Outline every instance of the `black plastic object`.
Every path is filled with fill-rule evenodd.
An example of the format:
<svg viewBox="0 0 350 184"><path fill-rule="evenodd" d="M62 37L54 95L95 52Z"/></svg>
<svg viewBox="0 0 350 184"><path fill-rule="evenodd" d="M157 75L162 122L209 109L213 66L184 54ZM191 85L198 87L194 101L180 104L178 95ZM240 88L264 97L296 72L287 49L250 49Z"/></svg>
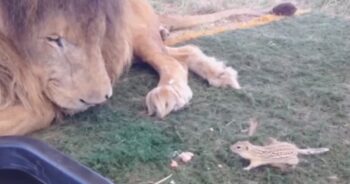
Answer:
<svg viewBox="0 0 350 184"><path fill-rule="evenodd" d="M90 169L69 158L55 149L40 141L29 138L21 137L0 137L0 183L3 184L113 184L109 179L104 178Z"/></svg>

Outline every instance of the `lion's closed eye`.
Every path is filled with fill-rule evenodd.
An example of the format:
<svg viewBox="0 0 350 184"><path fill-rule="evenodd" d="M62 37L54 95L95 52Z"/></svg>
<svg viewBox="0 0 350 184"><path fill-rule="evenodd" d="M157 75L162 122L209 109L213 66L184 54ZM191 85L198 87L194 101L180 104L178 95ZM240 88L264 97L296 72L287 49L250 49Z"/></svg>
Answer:
<svg viewBox="0 0 350 184"><path fill-rule="evenodd" d="M62 37L57 35L52 35L54 36L50 36L46 37L47 41L52 45L53 44L55 46L59 46L57 47L63 48L64 46L63 42L63 38Z"/></svg>

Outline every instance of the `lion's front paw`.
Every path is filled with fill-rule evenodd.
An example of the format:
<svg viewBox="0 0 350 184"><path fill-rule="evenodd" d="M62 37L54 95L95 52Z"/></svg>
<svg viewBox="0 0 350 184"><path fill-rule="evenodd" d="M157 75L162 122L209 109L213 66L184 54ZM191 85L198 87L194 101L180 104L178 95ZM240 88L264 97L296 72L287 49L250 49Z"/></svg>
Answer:
<svg viewBox="0 0 350 184"><path fill-rule="evenodd" d="M216 87L230 87L236 89L241 89L241 87L238 81L238 76L237 71L230 67L226 67L222 68L222 71L214 76L210 76L208 79L209 84Z"/></svg>
<svg viewBox="0 0 350 184"><path fill-rule="evenodd" d="M161 85L157 87L148 93L146 97L146 103L148 110L149 115L155 115L160 118L163 118L172 111L176 111L184 107L189 102L192 97L192 91L188 85L187 84L183 84L173 83L175 82L164 85Z"/></svg>

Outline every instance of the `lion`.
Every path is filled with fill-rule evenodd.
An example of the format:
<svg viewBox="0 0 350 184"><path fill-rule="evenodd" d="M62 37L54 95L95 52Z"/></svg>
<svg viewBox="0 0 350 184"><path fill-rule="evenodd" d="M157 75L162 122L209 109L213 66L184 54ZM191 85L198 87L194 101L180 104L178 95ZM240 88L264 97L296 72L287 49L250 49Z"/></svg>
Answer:
<svg viewBox="0 0 350 184"><path fill-rule="evenodd" d="M148 114L163 118L172 112L184 108L189 102L193 95L192 91L188 83L188 72L192 71L207 80L209 84L218 87L241 88L236 70L213 57L205 55L197 46L187 45L179 47L171 47L164 44L159 31L161 24L160 17L155 12L147 0L1 0L0 6L0 135L24 135L50 126L55 119L61 115L70 115L84 111L97 105L105 103L113 95L113 89L122 73L130 67L134 56L139 57L144 62L152 66L159 75L159 84L146 95L146 103Z"/></svg>

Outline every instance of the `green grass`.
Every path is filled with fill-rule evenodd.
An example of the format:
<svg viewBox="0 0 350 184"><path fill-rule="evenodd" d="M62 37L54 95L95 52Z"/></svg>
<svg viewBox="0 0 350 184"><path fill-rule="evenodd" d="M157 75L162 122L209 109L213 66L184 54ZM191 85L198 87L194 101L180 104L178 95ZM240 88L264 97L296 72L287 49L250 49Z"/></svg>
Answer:
<svg viewBox="0 0 350 184"><path fill-rule="evenodd" d="M144 97L157 83L157 74L145 65L136 65L122 79L116 89L112 100L106 105L99 107L65 120L66 124L58 124L47 130L33 135L51 144L66 153L119 183L133 184L154 182L172 173L174 182L184 184L272 183L308 183L312 184L333 183L327 178L335 175L338 179L335 183L348 183L350 179L350 51L350 22L320 14L313 14L285 20L255 29L231 32L191 42L200 46L207 53L218 57L237 69L240 75L240 81L244 89L240 91L210 87L206 82L194 75L190 76L190 84L194 93L194 97L189 107L181 111L172 114L162 121L144 115ZM327 154L313 157L303 157L302 162L293 172L287 174L265 167L248 172L241 170L246 163L229 151L229 145L236 141L248 139L257 144L262 143L269 135L284 141L291 141L302 147L330 147L331 151ZM175 151L190 150L196 155L192 163L176 171L169 169L169 162ZM261 124L256 135L251 139L240 131L247 127L247 121L253 117L257 117ZM217 167L221 164L222 168Z"/></svg>

